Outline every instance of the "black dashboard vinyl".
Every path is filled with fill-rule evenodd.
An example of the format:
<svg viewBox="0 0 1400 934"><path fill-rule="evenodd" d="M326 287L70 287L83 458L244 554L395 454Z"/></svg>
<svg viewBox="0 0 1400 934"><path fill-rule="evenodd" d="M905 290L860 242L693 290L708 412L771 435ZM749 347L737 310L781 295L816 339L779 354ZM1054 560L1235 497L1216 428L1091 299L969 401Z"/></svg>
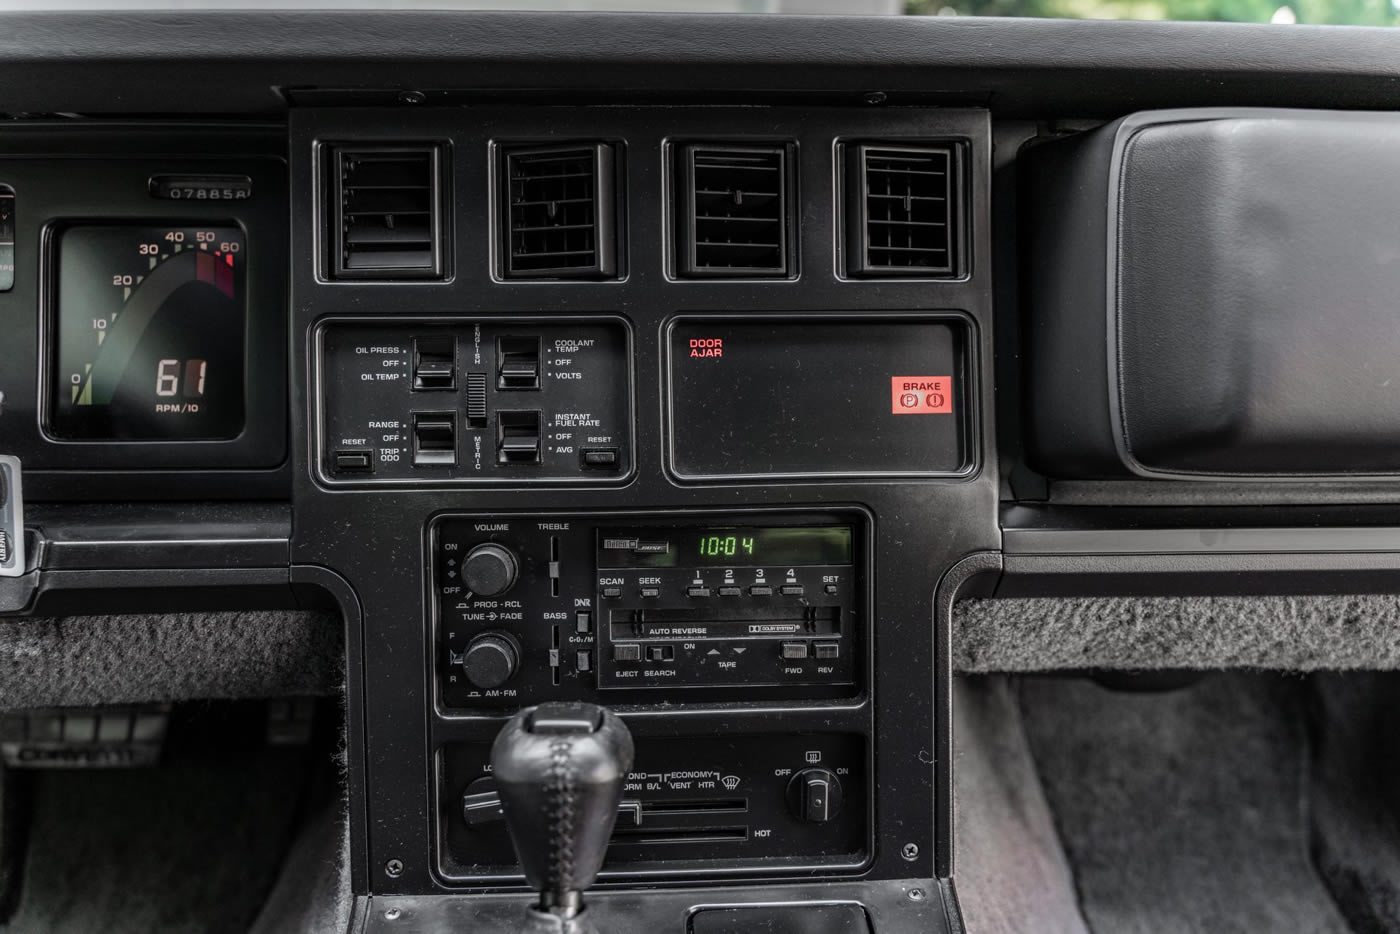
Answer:
<svg viewBox="0 0 1400 934"><path fill-rule="evenodd" d="M280 625L280 639L210 639L244 675L265 651L286 655L260 672L278 690L331 691L331 656L344 665L347 871L363 931L507 924L529 900L493 782L491 745L516 708L545 701L602 703L617 712L637 743L613 842L589 910L621 932L769 917L762 905L816 902L815 917L886 933L962 930L953 886L953 669L958 601L973 597L1088 598L1382 590L1397 579L1400 492L1388 477L1347 491L1312 476L1267 488L1129 477L1115 449L1105 308L1111 122L1156 107L1400 108L1400 32L1299 27L990 20L269 11L5 15L0 35L0 194L13 246L14 286L0 293L0 452L23 462L12 506L25 565L0 580L0 612L24 620L80 615L153 622L202 613L175 644L198 654L203 624ZM1181 315L1166 301L1146 304L1191 355L1181 380L1217 358L1188 345L1245 327L1237 318ZM1154 462L1175 466L1195 411L1182 404L1155 420ZM1004 628L988 650L1016 658L1028 603L968 615ZM94 628L70 648L83 665L100 655L104 630L159 642L141 622ZM1167 265L1219 262L1230 248L1196 244ZM1138 375L1175 360L1147 340L1133 359ZM1237 314L1307 304L1265 291ZM340 612L344 641L316 640L327 609ZM1085 634L1052 657L1100 658ZM1186 146L1239 169L1236 147ZM1197 174L1190 163L1170 180L1185 199ZM1333 114L1352 129L1393 121ZM1348 423L1388 436L1387 417ZM1325 159L1325 132L1299 151ZM1139 643L1101 657L1141 658Z"/></svg>

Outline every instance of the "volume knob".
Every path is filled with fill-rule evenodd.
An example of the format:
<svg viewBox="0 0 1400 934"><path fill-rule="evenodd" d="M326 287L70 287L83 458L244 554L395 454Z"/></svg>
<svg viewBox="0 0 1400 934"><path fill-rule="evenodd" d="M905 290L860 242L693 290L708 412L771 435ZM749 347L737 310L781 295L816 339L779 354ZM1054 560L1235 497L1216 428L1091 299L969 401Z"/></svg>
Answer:
<svg viewBox="0 0 1400 934"><path fill-rule="evenodd" d="M520 656L514 644L503 635L483 634L474 638L468 645L463 657L462 664L467 681L478 689L487 690L499 687L508 681L517 671Z"/></svg>
<svg viewBox="0 0 1400 934"><path fill-rule="evenodd" d="M474 546L463 559L461 569L463 584L476 596L491 597L505 593L514 585L518 574L518 563L514 554L506 548L493 543L485 543Z"/></svg>

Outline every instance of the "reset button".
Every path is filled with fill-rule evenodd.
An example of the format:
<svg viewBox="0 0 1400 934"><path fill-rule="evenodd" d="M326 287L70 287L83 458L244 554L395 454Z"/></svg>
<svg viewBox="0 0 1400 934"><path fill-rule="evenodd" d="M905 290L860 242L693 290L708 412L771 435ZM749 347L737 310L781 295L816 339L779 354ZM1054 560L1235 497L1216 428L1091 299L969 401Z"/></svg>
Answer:
<svg viewBox="0 0 1400 934"><path fill-rule="evenodd" d="M582 462L585 467L596 468L614 468L618 465L619 453L618 448L593 448L581 450Z"/></svg>

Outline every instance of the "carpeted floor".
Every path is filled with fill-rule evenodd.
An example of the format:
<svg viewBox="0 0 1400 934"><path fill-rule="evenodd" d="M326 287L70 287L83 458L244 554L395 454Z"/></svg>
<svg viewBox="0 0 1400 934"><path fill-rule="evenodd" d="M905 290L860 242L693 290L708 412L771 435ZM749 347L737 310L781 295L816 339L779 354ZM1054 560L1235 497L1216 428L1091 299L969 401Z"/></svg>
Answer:
<svg viewBox="0 0 1400 934"><path fill-rule="evenodd" d="M1009 934L1026 931L1108 934L1293 931L1326 934L1400 931L1400 681L1396 676L1359 673L1300 676L1236 673L1212 675L1179 690L1150 693L1116 691L1077 678L983 676L961 679L957 692L957 883L970 934Z"/></svg>
<svg viewBox="0 0 1400 934"><path fill-rule="evenodd" d="M31 772L23 775L28 787L27 842L18 901L11 919L0 930L9 934L244 934L255 927L260 931L320 930L320 915L330 912L343 931L338 890L343 884L343 830L333 782L308 780L337 770L325 745L267 746L256 733L263 721L241 715L235 724L215 711L173 726L162 764L152 769Z"/></svg>

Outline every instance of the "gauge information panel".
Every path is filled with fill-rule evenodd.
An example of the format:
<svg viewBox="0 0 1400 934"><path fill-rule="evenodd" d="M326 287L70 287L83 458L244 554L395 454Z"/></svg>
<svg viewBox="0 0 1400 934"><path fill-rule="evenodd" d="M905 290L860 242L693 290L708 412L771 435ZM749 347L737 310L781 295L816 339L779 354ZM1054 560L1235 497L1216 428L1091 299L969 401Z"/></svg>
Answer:
<svg viewBox="0 0 1400 934"><path fill-rule="evenodd" d="M47 427L57 439L86 441L195 441L236 439L245 429L246 239L241 229L232 226L130 225L74 225L59 231L54 241L53 364Z"/></svg>

